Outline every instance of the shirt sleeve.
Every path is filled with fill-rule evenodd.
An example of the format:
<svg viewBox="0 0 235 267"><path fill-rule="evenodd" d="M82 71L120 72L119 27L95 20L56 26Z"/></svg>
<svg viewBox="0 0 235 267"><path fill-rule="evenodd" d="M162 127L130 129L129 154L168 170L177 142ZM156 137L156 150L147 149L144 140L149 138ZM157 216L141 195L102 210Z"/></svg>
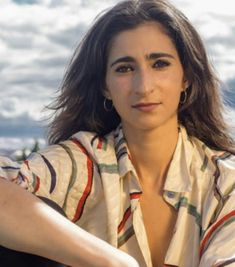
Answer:
<svg viewBox="0 0 235 267"><path fill-rule="evenodd" d="M20 181L19 177L18 176L20 168L20 164L16 162L14 162L9 158L2 156L0 156L0 178L3 179L16 183L19 183ZM22 180L21 182L21 186L23 187L27 187L27 183L24 183Z"/></svg>
<svg viewBox="0 0 235 267"><path fill-rule="evenodd" d="M91 156L81 144L72 140L68 140L60 144L51 146L37 153L31 154L28 159L21 164L14 162L7 158L0 157L0 177L6 179L19 185L35 195L50 199L58 204L65 212L70 220L77 222L83 213L84 206L89 207L94 206L96 194L92 194L92 192L97 192L97 186L93 186L94 164ZM89 196L89 201L87 200Z"/></svg>
<svg viewBox="0 0 235 267"><path fill-rule="evenodd" d="M38 153L32 153L29 158L21 163L14 162L9 159L5 157L0 157L0 176L6 179L19 185L35 195L42 196L50 199L56 202L62 207L67 190L72 169L72 165L71 160L68 154L62 146L58 145L54 145Z"/></svg>

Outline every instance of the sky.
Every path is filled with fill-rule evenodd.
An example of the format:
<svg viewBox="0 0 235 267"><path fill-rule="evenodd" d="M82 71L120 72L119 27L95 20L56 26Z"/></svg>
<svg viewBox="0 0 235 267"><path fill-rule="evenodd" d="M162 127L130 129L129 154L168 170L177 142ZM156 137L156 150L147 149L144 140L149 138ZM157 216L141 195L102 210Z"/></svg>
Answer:
<svg viewBox="0 0 235 267"><path fill-rule="evenodd" d="M44 133L43 126L47 123L42 121L48 113L43 112L43 108L53 100L74 49L99 12L118 2L117 0L0 0L0 123L0 149L4 148L30 146L36 139L40 138L40 143L44 143L43 137ZM210 59L225 87L229 88L234 91L226 92L227 99L231 101L227 116L235 124L235 38L235 10L233 6L234 0L172 0L171 2L184 12L196 27L205 43Z"/></svg>

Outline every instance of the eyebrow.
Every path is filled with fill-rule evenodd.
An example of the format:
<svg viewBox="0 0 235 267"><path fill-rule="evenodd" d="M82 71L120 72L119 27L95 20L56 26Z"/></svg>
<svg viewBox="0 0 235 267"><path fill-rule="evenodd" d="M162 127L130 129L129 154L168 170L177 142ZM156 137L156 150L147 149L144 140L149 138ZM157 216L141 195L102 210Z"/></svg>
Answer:
<svg viewBox="0 0 235 267"><path fill-rule="evenodd" d="M145 56L145 57L147 60L151 60L160 58L164 57L173 58L174 60L174 56L170 54L161 52L157 53L152 53L150 54ZM119 58L115 60L115 61L110 64L110 67L115 66L113 65L123 62L127 62L125 63L131 62L135 62L135 59L132 57L128 56L124 56L124 57Z"/></svg>

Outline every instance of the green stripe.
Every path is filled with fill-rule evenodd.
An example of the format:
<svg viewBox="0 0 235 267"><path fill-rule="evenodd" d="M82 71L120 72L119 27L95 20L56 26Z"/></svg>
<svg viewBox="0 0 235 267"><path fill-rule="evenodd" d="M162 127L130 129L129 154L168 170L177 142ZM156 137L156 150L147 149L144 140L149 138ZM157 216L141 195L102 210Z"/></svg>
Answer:
<svg viewBox="0 0 235 267"><path fill-rule="evenodd" d="M72 152L71 153L71 149L67 146L63 144L60 144L60 145L67 153L71 160L72 164L72 172L71 174L69 183L65 198L63 206L63 209L66 209L67 203L68 195L76 180L77 176L77 165Z"/></svg>
<svg viewBox="0 0 235 267"><path fill-rule="evenodd" d="M208 157L205 155L204 159L203 164L201 167L201 171L204 172L206 170L208 163Z"/></svg>
<svg viewBox="0 0 235 267"><path fill-rule="evenodd" d="M232 153L226 152L217 158L221 159L219 160L223 160L228 158L232 155L230 154Z"/></svg>
<svg viewBox="0 0 235 267"><path fill-rule="evenodd" d="M207 249L208 247L211 242L215 237L218 233L219 232L226 226L230 225L233 222L235 222L235 217L233 216L222 224L216 229L208 240L206 246L204 247L203 254Z"/></svg>
<svg viewBox="0 0 235 267"><path fill-rule="evenodd" d="M233 183L225 192L223 198L225 198L229 195L231 195L229 194L235 190L235 183Z"/></svg>
<svg viewBox="0 0 235 267"><path fill-rule="evenodd" d="M222 193L218 184L218 180L220 176L220 172L219 163L218 165L219 160L225 160L231 156L231 154L227 152L226 151L223 155L212 158L212 163L213 161L216 171L215 169L214 178L215 176L214 183L214 195L218 202L217 208L216 209L214 213L210 223L213 224L217 219L221 211L229 198L230 193L235 189L235 183L225 191L224 195L222 195Z"/></svg>
<svg viewBox="0 0 235 267"><path fill-rule="evenodd" d="M215 210L211 219L210 224L213 224L218 218L224 206L228 200L229 199L229 195L228 195L225 197L220 198L217 206Z"/></svg>
<svg viewBox="0 0 235 267"><path fill-rule="evenodd" d="M130 228L126 230L126 231L123 235L118 238L118 248L122 246L125 242L127 242L130 237L135 234L133 226L130 227Z"/></svg>
<svg viewBox="0 0 235 267"><path fill-rule="evenodd" d="M38 177L33 173L32 172L33 178L32 186L34 189L35 190L36 183L37 181L36 177Z"/></svg>
<svg viewBox="0 0 235 267"><path fill-rule="evenodd" d="M105 164L103 163L98 165L99 169L102 173L110 173L110 174L114 173L118 173L118 165L116 164Z"/></svg>
<svg viewBox="0 0 235 267"><path fill-rule="evenodd" d="M222 262L218 263L220 264L216 266L218 267L222 267L230 265L230 264L235 262L235 257L231 258Z"/></svg>
<svg viewBox="0 0 235 267"><path fill-rule="evenodd" d="M107 150L108 142L105 138L103 141L102 149L105 151Z"/></svg>
<svg viewBox="0 0 235 267"><path fill-rule="evenodd" d="M178 203L175 204L175 208L178 209L181 207L183 207L187 208L188 213L194 217L195 217L196 221L196 223L197 225L201 226L201 217L200 213L197 212L197 210L196 206L192 205L193 204L188 203L188 199L185 197L181 197Z"/></svg>

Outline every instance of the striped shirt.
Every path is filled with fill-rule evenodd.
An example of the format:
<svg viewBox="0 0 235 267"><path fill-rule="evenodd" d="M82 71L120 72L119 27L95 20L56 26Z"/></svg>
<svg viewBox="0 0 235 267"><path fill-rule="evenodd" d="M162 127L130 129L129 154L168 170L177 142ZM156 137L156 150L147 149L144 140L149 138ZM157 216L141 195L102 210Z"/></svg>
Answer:
<svg viewBox="0 0 235 267"><path fill-rule="evenodd" d="M0 176L19 184L36 195L46 197L58 203L65 211L69 219L85 230L133 256L139 263L141 267L152 267L151 257L139 201L142 191L135 168L133 167L121 126L103 138L98 137L95 133L87 132L77 132L71 139L49 147L37 153L33 153L21 166L3 157L0 158ZM181 126L177 145L165 181L163 197L178 213L173 235L165 259L165 266L194 267L210 267L235 266L235 157L227 152L212 150L195 137L189 137L184 127Z"/></svg>

